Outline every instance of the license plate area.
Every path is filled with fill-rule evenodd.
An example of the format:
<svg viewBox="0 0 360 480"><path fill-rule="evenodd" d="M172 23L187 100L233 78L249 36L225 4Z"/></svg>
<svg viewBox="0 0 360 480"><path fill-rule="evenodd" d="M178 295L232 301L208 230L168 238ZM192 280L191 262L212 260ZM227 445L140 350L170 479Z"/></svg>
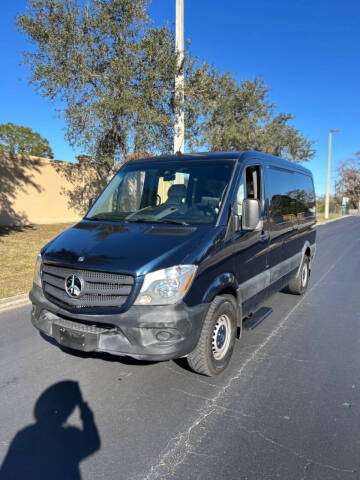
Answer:
<svg viewBox="0 0 360 480"><path fill-rule="evenodd" d="M55 340L61 345L78 350L85 351L93 351L97 349L98 345L99 333L86 332L73 329L60 325L53 323L52 330L52 335Z"/></svg>

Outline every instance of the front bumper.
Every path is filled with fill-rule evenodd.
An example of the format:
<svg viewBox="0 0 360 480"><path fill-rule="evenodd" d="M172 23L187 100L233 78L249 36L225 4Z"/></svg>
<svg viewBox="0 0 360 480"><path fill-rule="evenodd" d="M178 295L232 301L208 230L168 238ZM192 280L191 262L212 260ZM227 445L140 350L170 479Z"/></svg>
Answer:
<svg viewBox="0 0 360 480"><path fill-rule="evenodd" d="M29 295L32 305L31 320L34 326L46 335L52 337L61 345L78 350L103 352L140 359L157 361L178 358L186 355L194 349L199 339L208 304L201 304L191 308L181 301L178 305L160 306L133 306L124 313L112 315L98 315L72 314L48 301L40 288L34 285Z"/></svg>

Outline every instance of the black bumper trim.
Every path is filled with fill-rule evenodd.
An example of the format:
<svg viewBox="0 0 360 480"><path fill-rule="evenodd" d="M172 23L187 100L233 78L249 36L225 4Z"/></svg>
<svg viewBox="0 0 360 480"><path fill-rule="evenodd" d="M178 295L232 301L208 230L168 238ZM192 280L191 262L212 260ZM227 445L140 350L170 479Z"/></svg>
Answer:
<svg viewBox="0 0 360 480"><path fill-rule="evenodd" d="M69 312L48 301L40 288L34 286L30 294L30 299L33 304L31 319L34 326L48 336L53 338L61 345L78 350L104 352L146 360L167 360L185 356L194 349L200 336L205 313L209 304L201 304L195 307L189 307L182 303L171 306L133 306L122 314L100 315L69 314Z"/></svg>

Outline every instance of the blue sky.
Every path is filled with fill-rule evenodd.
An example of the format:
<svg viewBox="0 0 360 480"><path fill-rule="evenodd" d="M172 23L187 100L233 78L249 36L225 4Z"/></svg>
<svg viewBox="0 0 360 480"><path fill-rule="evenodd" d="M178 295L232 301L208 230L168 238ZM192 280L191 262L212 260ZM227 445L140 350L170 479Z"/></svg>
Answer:
<svg viewBox="0 0 360 480"><path fill-rule="evenodd" d="M232 0L185 0L185 37L191 40L191 51L223 70L232 70L239 80L261 74L271 89L270 97L278 106L278 110L292 113L295 118L294 125L311 139L316 140L317 157L307 164L313 171L317 193L322 194L325 190L328 134L329 128L339 128L340 132L333 136L332 165L332 188L337 164L360 150L360 97L359 90L360 68L360 37L359 32L360 2L356 0L335 1L311 0L254 0L250 1ZM27 48L25 39L15 31L14 20L16 14L24 9L26 0L4 0L0 24L1 73L0 78L0 123L11 122L31 127L49 140L57 159L74 160L74 152L64 141L64 122L57 118L53 105L36 94L26 81L27 71L19 66L20 60L19 52ZM168 20L174 24L175 0L153 0L149 11L156 24L162 24Z"/></svg>

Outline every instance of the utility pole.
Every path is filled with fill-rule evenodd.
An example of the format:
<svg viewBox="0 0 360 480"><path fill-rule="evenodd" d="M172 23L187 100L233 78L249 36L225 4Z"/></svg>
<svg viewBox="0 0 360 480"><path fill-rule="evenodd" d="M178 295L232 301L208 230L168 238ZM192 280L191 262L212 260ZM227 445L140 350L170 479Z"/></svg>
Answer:
<svg viewBox="0 0 360 480"><path fill-rule="evenodd" d="M338 132L340 130L336 129L330 129L329 131L328 152L328 156L327 177L326 191L325 200L325 219L329 219L329 208L330 188L330 179L331 159L331 155L332 137L332 133Z"/></svg>
<svg viewBox="0 0 360 480"><path fill-rule="evenodd" d="M184 70L183 66L184 58L184 0L176 0L176 37L175 46L179 56L178 59L177 70L175 80L175 114L174 137L174 153L180 152L184 153L184 135L185 131L184 124Z"/></svg>

